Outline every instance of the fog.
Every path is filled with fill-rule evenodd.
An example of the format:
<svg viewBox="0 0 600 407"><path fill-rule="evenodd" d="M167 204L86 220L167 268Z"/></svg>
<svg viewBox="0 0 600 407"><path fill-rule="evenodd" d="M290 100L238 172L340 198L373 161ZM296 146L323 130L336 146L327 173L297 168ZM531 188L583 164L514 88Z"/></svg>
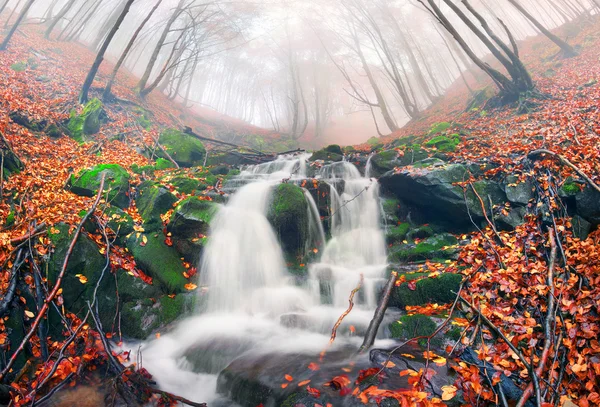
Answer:
<svg viewBox="0 0 600 407"><path fill-rule="evenodd" d="M418 119L424 110L454 84L474 83L473 74L478 69L450 33L433 14L427 1L342 0L269 1L175 0L135 0L104 56L114 64L131 43L122 67L141 79L137 90L144 96L152 92L163 92L170 98L200 112L211 110L281 134L293 145L322 145L332 142L352 144L393 132L409 121ZM125 6L126 0L36 0L26 19L54 25L49 37L58 41L77 41L97 50ZM502 0L472 0L470 4L504 43L510 43L509 32L518 40L537 34L535 27L509 2ZM594 8L593 0L529 0L520 3L547 28L556 27ZM437 5L476 56L485 57L490 50L443 0ZM17 11L25 4L21 0L10 0L4 5ZM456 1L456 5L477 24L464 3Z"/></svg>

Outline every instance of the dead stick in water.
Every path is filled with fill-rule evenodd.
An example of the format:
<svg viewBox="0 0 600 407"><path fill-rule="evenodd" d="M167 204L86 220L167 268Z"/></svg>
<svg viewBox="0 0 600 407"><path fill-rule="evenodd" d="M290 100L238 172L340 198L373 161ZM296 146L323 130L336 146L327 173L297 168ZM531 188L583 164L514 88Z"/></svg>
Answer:
<svg viewBox="0 0 600 407"><path fill-rule="evenodd" d="M356 288L352 290L349 299L349 304L348 308L344 311L337 321L332 329L331 336L327 348L322 351L320 355L320 360L322 360L326 353L328 349L334 341L337 335L337 330L343 321L346 316L350 313L353 308L354 304L353 300L355 295L360 289L362 287L364 278L363 274L360 275L360 280Z"/></svg>
<svg viewBox="0 0 600 407"><path fill-rule="evenodd" d="M384 289L383 295L375 311L374 316L369 325L363 343L357 353L362 353L370 348L374 344L375 338L388 306L391 295L397 278L397 272L392 272Z"/></svg>

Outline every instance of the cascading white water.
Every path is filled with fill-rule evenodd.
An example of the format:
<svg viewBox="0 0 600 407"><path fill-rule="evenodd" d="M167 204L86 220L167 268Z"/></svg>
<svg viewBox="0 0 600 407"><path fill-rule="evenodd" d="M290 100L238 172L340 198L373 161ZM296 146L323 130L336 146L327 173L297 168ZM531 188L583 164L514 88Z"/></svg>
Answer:
<svg viewBox="0 0 600 407"><path fill-rule="evenodd" d="M266 217L273 183L266 181L258 181L244 186L234 195L229 203L220 210L211 224L211 234L200 267L201 284L209 289L207 309L210 312L231 312L243 309L256 313L273 313L277 315L288 310L302 308L306 302L306 296L302 291L286 284L285 265L281 248L274 232Z"/></svg>
<svg viewBox="0 0 600 407"><path fill-rule="evenodd" d="M376 181L361 177L355 166L347 162L339 162L323 167L319 174L333 185L343 180L343 191L340 195L335 188L331 187L332 239L327 243L319 263L311 265L311 273L314 278L322 279L324 275L330 276L331 281L332 301L334 306L344 306L348 300L348 293L359 283L361 274L364 279L364 303L369 308L376 306L376 285L381 279L387 265L387 258L384 238L380 223L379 204L379 187Z"/></svg>
<svg viewBox="0 0 600 407"><path fill-rule="evenodd" d="M364 178L352 164L345 162L324 166L316 176L331 186L331 238L325 245L325 235L317 206L310 193L304 190L309 217L307 251L318 247L319 260L310 266L310 277L301 284L287 272L281 247L267 218L271 189L282 180L300 183L307 175L306 155L290 157L282 157L270 163L247 167L228 186L237 189L226 206L221 209L211 223L211 230L200 268L200 284L208 289L208 302L205 313L184 320L170 333L143 345L144 366L152 373L161 387L193 400L213 402L220 398L216 393L216 374L234 359L247 352L288 352L316 354L328 343L330 329L347 305L349 293L364 275L364 286L358 306L345 319L341 329L350 325L366 327L371 319L376 299L376 283L382 279L386 264L386 251L379 220L378 183ZM334 348L350 342L357 346L361 338L342 336L335 341ZM322 282L330 287L330 295L323 305L319 286ZM303 320L302 328L284 321Z"/></svg>

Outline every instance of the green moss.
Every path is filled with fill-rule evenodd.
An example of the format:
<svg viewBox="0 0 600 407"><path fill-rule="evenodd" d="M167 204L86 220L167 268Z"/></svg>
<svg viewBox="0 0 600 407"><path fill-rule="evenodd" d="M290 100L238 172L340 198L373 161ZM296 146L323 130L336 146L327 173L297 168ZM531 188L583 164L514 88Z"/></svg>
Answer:
<svg viewBox="0 0 600 407"><path fill-rule="evenodd" d="M406 239L408 233L410 229L410 223L401 223L401 224L391 228L386 232L386 241L389 243L393 243L400 242Z"/></svg>
<svg viewBox="0 0 600 407"><path fill-rule="evenodd" d="M129 205L129 183L130 177L126 170L117 164L102 164L89 169L82 170L76 177L72 175L70 181L71 187L71 191L79 195L92 197L96 195L100 186L102 175L105 174L105 182L104 193L108 192L108 199L110 203L121 208L127 208Z"/></svg>
<svg viewBox="0 0 600 407"><path fill-rule="evenodd" d="M201 200L196 197L190 197L181 202L175 209L169 223L169 230L174 236L181 237L197 237L202 234L203 235L208 232L210 222L218 210L218 205L210 201Z"/></svg>
<svg viewBox="0 0 600 407"><path fill-rule="evenodd" d="M10 227L14 225L15 223L15 212L12 210L11 210L8 215L5 221L5 225L6 227Z"/></svg>
<svg viewBox="0 0 600 407"><path fill-rule="evenodd" d="M192 178L184 177L175 177L169 181L169 185L170 184L177 189L177 191L187 194L190 194L196 190L200 189L201 183L197 180ZM202 189L206 189L205 185Z"/></svg>
<svg viewBox="0 0 600 407"><path fill-rule="evenodd" d="M156 170L163 170L171 168L175 168L175 166L172 162L167 159L161 158L159 156L155 162L155 164L153 168Z"/></svg>
<svg viewBox="0 0 600 407"><path fill-rule="evenodd" d="M160 134L159 141L174 160L182 167L187 167L202 166L206 152L205 147L199 139L175 129L167 129ZM164 153L158 152L159 155Z"/></svg>
<svg viewBox="0 0 600 407"><path fill-rule="evenodd" d="M22 72L26 70L27 68L27 63L22 61L12 64L10 67L13 71L18 72Z"/></svg>
<svg viewBox="0 0 600 407"><path fill-rule="evenodd" d="M302 254L307 236L307 228L308 220L307 205L303 191L298 185L283 183L275 187L272 195L272 199L268 213L268 219L276 231L286 253Z"/></svg>
<svg viewBox="0 0 600 407"><path fill-rule="evenodd" d="M86 135L92 135L99 132L101 124L101 116L103 112L103 107L102 103L99 99L95 98L87 103L79 116L75 110L71 110L71 117L67 127L72 138L81 143Z"/></svg>
<svg viewBox="0 0 600 407"><path fill-rule="evenodd" d="M389 324L389 328L391 333L392 338L406 340L422 336L430 336L436 331L437 327L436 323L430 317L419 314L414 315L406 315L402 316L396 321Z"/></svg>
<svg viewBox="0 0 600 407"><path fill-rule="evenodd" d="M561 190L566 194L564 195L571 196L575 195L580 192L581 192L581 190L578 183L566 181L561 187Z"/></svg>
<svg viewBox="0 0 600 407"><path fill-rule="evenodd" d="M459 274L445 273L433 278L427 278L417 281L415 290L411 290L406 283L394 288L389 305L403 309L407 306L422 305L429 303L447 304L454 301L463 277Z"/></svg>
<svg viewBox="0 0 600 407"><path fill-rule="evenodd" d="M52 138L57 138L63 135L62 134L62 133L56 124L50 124L46 130L45 131L48 136Z"/></svg>
<svg viewBox="0 0 600 407"><path fill-rule="evenodd" d="M159 229L163 223L160 216L170 210L178 199L168 190L164 186L151 181L146 181L138 186L139 194L136 200L136 205L145 225L147 230Z"/></svg>
<svg viewBox="0 0 600 407"><path fill-rule="evenodd" d="M456 252L456 248L453 246L457 245L458 241L453 235L447 234L443 234L430 237L418 243L409 243L395 246L390 249L390 258L392 261L401 262L421 260L437 258L451 258Z"/></svg>
<svg viewBox="0 0 600 407"><path fill-rule="evenodd" d="M435 124L430 128L430 129L428 134L433 135L447 131L452 125L451 123L447 122L440 122Z"/></svg>
<svg viewBox="0 0 600 407"><path fill-rule="evenodd" d="M459 134L453 134L450 136L439 135L431 139L424 144L428 147L435 147L438 151L443 152L450 152L455 151L457 146L461 140Z"/></svg>
<svg viewBox="0 0 600 407"><path fill-rule="evenodd" d="M428 238L434 235L435 231L434 228L428 225L424 225L413 229L408 233L407 238L412 240L417 239L421 239Z"/></svg>
<svg viewBox="0 0 600 407"><path fill-rule="evenodd" d="M183 275L186 270L183 265L178 252L173 248L164 243L165 237L161 232L147 234L132 234L127 240L127 247L134 257L137 265L147 274L154 279L155 283L167 294L176 293L185 291L184 285L189 282Z"/></svg>
<svg viewBox="0 0 600 407"><path fill-rule="evenodd" d="M343 154L339 153L332 152L325 149L315 151L309 159L309 161L323 160L324 161L331 161L336 162L343 161Z"/></svg>

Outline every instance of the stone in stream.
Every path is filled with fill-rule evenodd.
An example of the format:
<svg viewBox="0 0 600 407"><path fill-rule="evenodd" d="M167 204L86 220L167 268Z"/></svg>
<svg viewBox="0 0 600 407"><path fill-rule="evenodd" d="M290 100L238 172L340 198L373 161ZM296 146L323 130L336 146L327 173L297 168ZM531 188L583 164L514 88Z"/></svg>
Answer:
<svg viewBox="0 0 600 407"><path fill-rule="evenodd" d="M316 403L323 405L330 403L335 406L369 406L386 405L371 401L365 404L350 394L356 386L361 391L374 384L381 389L393 390L413 388L408 382L409 375L400 376L400 371L424 369L423 348L406 346L392 354L390 367L385 369L385 374L380 375L381 381L368 375L355 384L360 374L368 369L376 368L370 372L375 372L387 362L388 353L384 350L374 349L367 355L351 358L356 349L349 347L327 351L322 362L318 354L287 353L266 353L261 355L243 354L227 366L219 375L216 389L244 407L255 407L261 404L267 407L281 406L292 407L300 405L311 406ZM429 368L435 371L429 390L441 394L440 387L455 381L446 368L430 363ZM334 385L324 386L338 376L348 380L348 390L342 391ZM298 386L298 383L310 380L309 385ZM315 391L309 392L308 387L318 390L318 398ZM401 355L409 354L412 358Z"/></svg>

